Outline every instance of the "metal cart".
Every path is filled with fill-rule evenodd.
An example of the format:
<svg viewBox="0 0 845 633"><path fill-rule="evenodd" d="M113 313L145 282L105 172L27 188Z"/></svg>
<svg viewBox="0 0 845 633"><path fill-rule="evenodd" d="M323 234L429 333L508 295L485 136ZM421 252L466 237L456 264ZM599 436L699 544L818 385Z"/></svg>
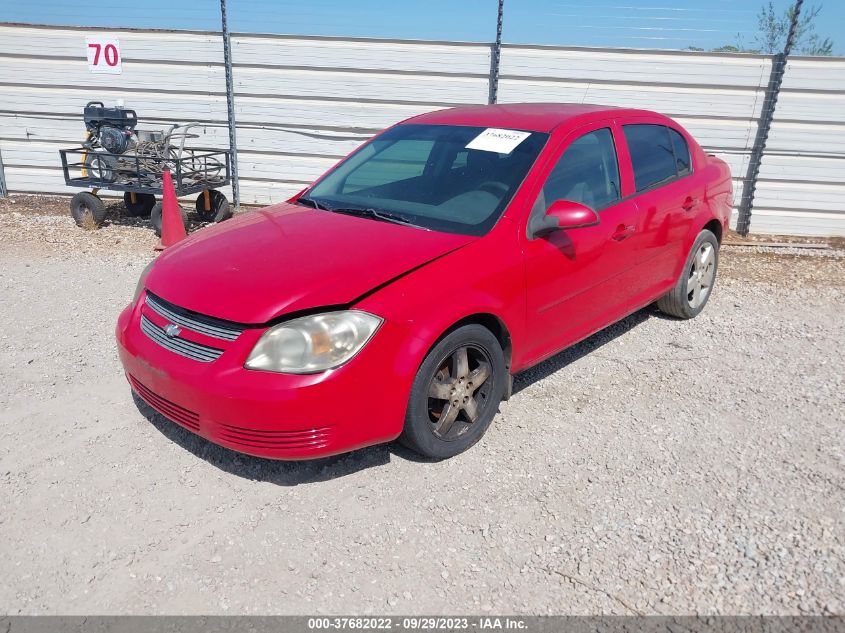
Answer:
<svg viewBox="0 0 845 633"><path fill-rule="evenodd" d="M190 131L202 124L174 125L163 131L135 130L137 120L134 111L120 108L105 108L101 102L91 102L84 108L88 138L80 147L59 150L66 185L92 190L74 194L70 206L71 213L78 226L99 225L105 220L105 204L97 195L100 190L124 191L124 203L130 215L141 216L150 215L156 233L160 235L162 203L155 198L162 195L162 172L170 170L177 197L197 194L196 211L201 221L219 222L231 216L228 200L218 189L229 184L231 176L230 155L225 151L185 147L186 140L200 136ZM183 220L187 227L187 213L182 209Z"/></svg>

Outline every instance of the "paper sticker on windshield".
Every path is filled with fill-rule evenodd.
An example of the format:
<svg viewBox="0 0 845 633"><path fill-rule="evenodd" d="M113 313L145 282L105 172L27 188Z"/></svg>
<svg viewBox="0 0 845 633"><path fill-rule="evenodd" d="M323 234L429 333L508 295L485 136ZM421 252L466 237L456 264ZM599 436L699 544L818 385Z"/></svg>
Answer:
<svg viewBox="0 0 845 633"><path fill-rule="evenodd" d="M470 149L494 152L502 154L509 154L524 140L531 134L530 132L493 128L488 128L466 145L466 149Z"/></svg>

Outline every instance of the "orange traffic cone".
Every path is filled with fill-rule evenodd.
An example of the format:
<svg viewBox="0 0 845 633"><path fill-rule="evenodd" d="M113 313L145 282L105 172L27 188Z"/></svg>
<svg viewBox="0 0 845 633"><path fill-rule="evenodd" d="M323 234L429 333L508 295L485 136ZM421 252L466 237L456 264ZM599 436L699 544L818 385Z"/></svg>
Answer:
<svg viewBox="0 0 845 633"><path fill-rule="evenodd" d="M169 170L165 170L162 175L163 194L162 203L162 219L161 236L159 244L155 248L155 250L163 250L186 237L186 231L182 219L182 214L177 199L171 176Z"/></svg>

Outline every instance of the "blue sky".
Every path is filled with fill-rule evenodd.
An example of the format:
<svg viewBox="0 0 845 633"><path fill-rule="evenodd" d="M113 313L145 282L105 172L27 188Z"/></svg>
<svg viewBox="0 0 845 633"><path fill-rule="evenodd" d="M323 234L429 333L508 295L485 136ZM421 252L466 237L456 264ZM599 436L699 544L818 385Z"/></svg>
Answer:
<svg viewBox="0 0 845 633"><path fill-rule="evenodd" d="M589 2L574 0L505 0L504 41L509 42L566 45L683 48L693 45L706 49L737 41L738 36L747 44L752 44L762 0L596 0ZM351 0L229 0L230 27L232 31L477 41L491 41L495 33L496 0ZM30 0L0 0L0 21L115 27L198 29L219 29L219 0L144 0L122 3L105 3L100 0ZM807 1L804 6L823 5L816 32L834 39L834 53L845 54L845 0ZM783 10L789 0L775 0L775 7Z"/></svg>

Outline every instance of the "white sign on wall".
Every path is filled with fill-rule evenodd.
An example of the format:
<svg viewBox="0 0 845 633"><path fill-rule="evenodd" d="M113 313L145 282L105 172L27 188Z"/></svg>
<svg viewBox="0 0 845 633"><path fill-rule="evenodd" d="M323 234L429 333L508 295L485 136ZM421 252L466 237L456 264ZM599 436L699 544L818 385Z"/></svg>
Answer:
<svg viewBox="0 0 845 633"><path fill-rule="evenodd" d="M96 73L122 74L122 60L118 38L108 35L93 35L85 38L86 43L88 67L91 72Z"/></svg>

